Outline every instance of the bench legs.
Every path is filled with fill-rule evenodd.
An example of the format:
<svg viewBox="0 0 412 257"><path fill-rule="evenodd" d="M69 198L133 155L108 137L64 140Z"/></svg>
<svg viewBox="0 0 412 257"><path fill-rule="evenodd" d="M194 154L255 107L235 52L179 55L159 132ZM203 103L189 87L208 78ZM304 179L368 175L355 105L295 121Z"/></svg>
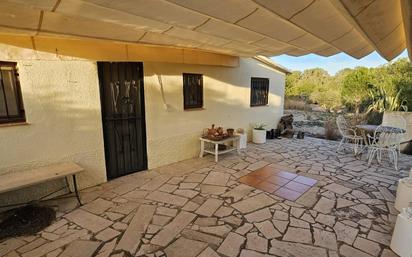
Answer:
<svg viewBox="0 0 412 257"><path fill-rule="evenodd" d="M72 192L68 178L69 177L65 177L66 186L70 194L71 192L72 194Z"/></svg>
<svg viewBox="0 0 412 257"><path fill-rule="evenodd" d="M80 206L82 206L82 204L78 190L77 186L76 175L72 175L74 188L76 197L78 201ZM70 191L70 188L69 189Z"/></svg>
<svg viewBox="0 0 412 257"><path fill-rule="evenodd" d="M76 175L74 174L73 173L72 177L74 189L74 192L78 201L80 206L84 205L83 204L82 205L80 197L77 186ZM66 185L69 192L69 193L73 193L70 186L68 178L69 177L65 177Z"/></svg>
<svg viewBox="0 0 412 257"><path fill-rule="evenodd" d="M28 204L40 202L44 201L48 201L54 199L61 199L70 197L74 197L72 195L68 196L67 195L60 196L53 198L45 199L56 193L60 192L66 188L69 192L69 194L73 193L71 189L68 177L66 175L65 179L66 187L61 188L56 191L49 193L41 197L37 200L33 200L29 202L25 202L13 204L4 205L0 205L0 208L12 207L23 206ZM82 206L83 205L81 201L80 196L78 189L77 183L76 176L74 173L72 176L75 195L80 206Z"/></svg>

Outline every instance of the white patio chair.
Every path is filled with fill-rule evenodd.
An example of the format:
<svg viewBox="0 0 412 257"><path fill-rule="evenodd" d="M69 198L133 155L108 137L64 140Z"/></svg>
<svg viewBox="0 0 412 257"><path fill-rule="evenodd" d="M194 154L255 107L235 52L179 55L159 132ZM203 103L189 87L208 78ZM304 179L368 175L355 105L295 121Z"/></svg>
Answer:
<svg viewBox="0 0 412 257"><path fill-rule="evenodd" d="M355 129L351 128L347 122L343 115L339 115L336 120L338 129L341 135L342 135L342 139L337 149L337 152L339 152L342 146L343 147L348 146L350 143L353 148L354 154L357 155L359 150L361 149L361 145L363 140L362 136L357 135Z"/></svg>
<svg viewBox="0 0 412 257"><path fill-rule="evenodd" d="M396 133L386 127L378 126L374 133L373 137L369 137L370 142L368 156L368 163L370 166L376 155L378 163L380 164L382 160L382 153L388 153L389 158L394 164L395 169L398 170L398 146L400 142L402 136L400 133Z"/></svg>
<svg viewBox="0 0 412 257"><path fill-rule="evenodd" d="M391 116L390 120L384 119L381 125L385 126L389 126L404 129L406 132L407 127L407 123L405 119L405 118L400 115L395 115ZM398 150L399 155L400 153L400 144L402 143L404 134L402 134L400 138L400 140L399 144L397 148Z"/></svg>

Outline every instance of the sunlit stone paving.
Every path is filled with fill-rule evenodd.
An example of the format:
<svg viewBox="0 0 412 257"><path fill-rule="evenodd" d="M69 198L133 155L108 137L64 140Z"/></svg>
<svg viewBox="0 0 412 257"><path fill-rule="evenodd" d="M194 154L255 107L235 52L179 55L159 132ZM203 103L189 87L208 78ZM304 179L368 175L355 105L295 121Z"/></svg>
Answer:
<svg viewBox="0 0 412 257"><path fill-rule="evenodd" d="M386 257L397 256L388 248L397 213L393 206L398 179L407 176L412 163L412 156L400 155L400 171L396 171L388 164L368 166L365 160L353 157L350 153L336 153L337 142L307 138L303 140L293 139L271 140L263 145L250 144L239 155L233 153L225 156L216 164L209 155L202 159L192 159L152 170L123 177L80 192L85 205L79 208L75 199L58 200L49 204L57 205L58 218L53 224L36 235L9 239L0 243L0 256L15 257L92 256L105 257L109 256L194 257L268 257L272 256L321 257L347 256L352 257L382 256ZM294 201L285 199L274 191L258 189L240 182L240 178L265 167L312 179L317 182L309 187Z"/></svg>

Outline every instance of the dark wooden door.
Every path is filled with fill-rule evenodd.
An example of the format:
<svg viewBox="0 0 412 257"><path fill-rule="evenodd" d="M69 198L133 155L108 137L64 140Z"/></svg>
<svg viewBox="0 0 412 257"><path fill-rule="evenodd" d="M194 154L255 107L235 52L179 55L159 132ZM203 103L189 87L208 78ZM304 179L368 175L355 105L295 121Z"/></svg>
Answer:
<svg viewBox="0 0 412 257"><path fill-rule="evenodd" d="M99 62L98 67L102 112L107 178L111 179L138 171L147 169L146 135L145 124L144 96L143 75L143 63L131 62Z"/></svg>

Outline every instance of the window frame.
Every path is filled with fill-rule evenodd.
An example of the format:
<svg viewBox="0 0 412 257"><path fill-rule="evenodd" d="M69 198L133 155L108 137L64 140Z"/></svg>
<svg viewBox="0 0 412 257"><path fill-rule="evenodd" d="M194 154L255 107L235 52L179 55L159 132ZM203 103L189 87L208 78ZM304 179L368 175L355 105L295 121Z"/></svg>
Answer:
<svg viewBox="0 0 412 257"><path fill-rule="evenodd" d="M250 92L250 107L268 106L269 102L269 88L270 82L269 78L257 77L251 77ZM256 90L260 90L264 91L264 99L259 99L254 96L255 95L254 91Z"/></svg>
<svg viewBox="0 0 412 257"><path fill-rule="evenodd" d="M21 89L19 74L17 64L17 62L0 61L0 88L2 93L2 97L0 99L4 99L5 103L6 112L6 116L0 116L0 124L21 123L26 122L26 118ZM18 115L10 115L8 112L9 106L7 103L6 93L4 89L5 86L1 72L3 67L11 68L14 79L14 97L16 104Z"/></svg>
<svg viewBox="0 0 412 257"><path fill-rule="evenodd" d="M184 110L188 110L201 109L203 108L204 101L203 84L203 74L193 73L184 73L182 74L183 80L183 106ZM189 103L187 103L188 97L187 95L189 90L191 90L187 88L190 87L189 82L190 79L195 79L198 75L199 77L200 83L199 88L200 88L198 92L197 93L197 98L199 98L195 100L199 102L193 104Z"/></svg>

